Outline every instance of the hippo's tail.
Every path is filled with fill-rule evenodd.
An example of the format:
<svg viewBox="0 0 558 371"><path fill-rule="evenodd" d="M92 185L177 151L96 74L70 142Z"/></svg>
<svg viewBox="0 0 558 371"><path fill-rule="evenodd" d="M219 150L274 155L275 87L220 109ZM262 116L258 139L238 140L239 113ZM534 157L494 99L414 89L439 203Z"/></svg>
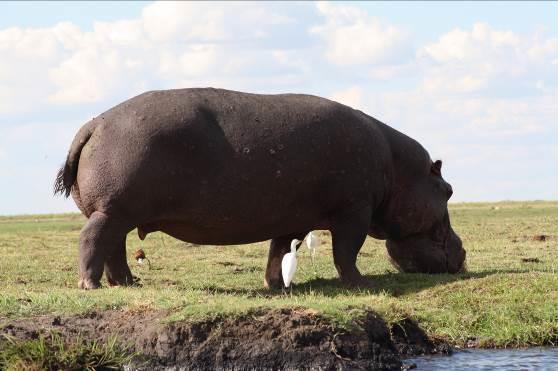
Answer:
<svg viewBox="0 0 558 371"><path fill-rule="evenodd" d="M65 163L58 172L54 186L54 194L58 193L68 198L76 181L80 155L83 148L92 135L96 126L96 121L90 121L79 130L72 143Z"/></svg>

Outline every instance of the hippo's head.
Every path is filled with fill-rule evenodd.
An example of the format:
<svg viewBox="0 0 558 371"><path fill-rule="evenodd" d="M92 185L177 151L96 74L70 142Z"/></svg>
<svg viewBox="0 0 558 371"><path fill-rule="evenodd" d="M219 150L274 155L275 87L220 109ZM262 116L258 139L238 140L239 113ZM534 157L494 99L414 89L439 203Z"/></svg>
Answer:
<svg viewBox="0 0 558 371"><path fill-rule="evenodd" d="M451 227L447 206L447 202L453 193L452 188L441 176L441 161L432 162L428 157L427 165L413 167L413 171L400 171L394 178L394 191L387 206L383 224L386 232L386 245L393 264L400 270L407 272L438 273L455 273L465 270L465 253L460 239Z"/></svg>

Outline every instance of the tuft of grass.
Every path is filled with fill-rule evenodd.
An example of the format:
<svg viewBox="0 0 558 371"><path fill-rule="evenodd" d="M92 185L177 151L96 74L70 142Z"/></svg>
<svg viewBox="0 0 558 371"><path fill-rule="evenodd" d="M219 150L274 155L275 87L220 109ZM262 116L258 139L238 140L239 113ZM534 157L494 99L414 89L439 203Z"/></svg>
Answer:
<svg viewBox="0 0 558 371"><path fill-rule="evenodd" d="M24 370L79 370L118 369L123 365L130 363L136 354L118 345L117 339L113 337L104 343L85 340L79 336L72 340L65 339L52 332L48 337L43 336L33 340L20 340L4 335L0 342L0 369L9 371Z"/></svg>

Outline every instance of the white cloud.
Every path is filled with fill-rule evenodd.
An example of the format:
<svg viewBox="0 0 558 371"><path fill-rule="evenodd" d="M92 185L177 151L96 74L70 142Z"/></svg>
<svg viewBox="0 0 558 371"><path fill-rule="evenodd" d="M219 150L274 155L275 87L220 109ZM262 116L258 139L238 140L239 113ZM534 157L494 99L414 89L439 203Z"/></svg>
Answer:
<svg viewBox="0 0 558 371"><path fill-rule="evenodd" d="M425 91L432 92L438 92L442 91L460 93L467 93L474 92L484 87L486 83L486 79L482 77L478 77L468 74L470 75L457 76L453 78L450 78L446 75L444 75L444 71L439 69L432 69L424 79L423 82L423 87Z"/></svg>
<svg viewBox="0 0 558 371"><path fill-rule="evenodd" d="M383 22L376 18L372 17L366 12L354 7L342 5L335 5L321 1L316 7L325 18L325 24L313 27L310 31L324 38L327 45L327 50L326 54L329 60L338 65L344 66L353 65L389 63L401 59L409 49L408 36L404 30L393 25Z"/></svg>
<svg viewBox="0 0 558 371"><path fill-rule="evenodd" d="M42 106L46 97L52 89L48 81L48 69L59 63L67 52L68 38L59 37L66 30L73 28L67 23L63 23L51 28L33 29L10 28L0 31L0 75L0 113L23 112Z"/></svg>
<svg viewBox="0 0 558 371"><path fill-rule="evenodd" d="M263 65L269 69L282 64L270 51L284 52L266 41L289 26L295 26L291 15L276 13L274 4L235 3L157 2L146 6L140 18L107 22L95 22L92 31L87 32L66 21L49 28L35 29L12 28L0 31L0 51L3 56L0 65L0 97L4 98L0 104L0 112L10 113L41 109L50 104L69 105L95 103L129 95L151 85L155 88L175 87L184 82L206 81L216 83L230 81L230 76L248 76ZM285 50L290 55L294 55L293 51Z"/></svg>
<svg viewBox="0 0 558 371"><path fill-rule="evenodd" d="M515 88L536 88L536 81L543 80L557 82L555 77L558 72L552 61L558 54L558 39L546 38L540 33L532 35L522 35L509 31L496 30L484 23L475 23L470 30L455 29L443 35L435 42L424 46L418 53L419 59L425 66L423 83L426 90L450 93L469 93L484 90L491 90L490 94L503 94L508 95L510 91L510 81L514 82ZM518 87L518 82L526 86Z"/></svg>
<svg viewBox="0 0 558 371"><path fill-rule="evenodd" d="M309 64L295 51L291 50L284 50L279 49L271 51L271 53L276 62L283 66L290 67L305 72L309 72L310 68Z"/></svg>
<svg viewBox="0 0 558 371"><path fill-rule="evenodd" d="M190 46L185 50L174 53L170 52L163 52L160 57L159 64L159 70L161 75L169 79L180 77L193 77L205 75L217 65L224 56L216 46L212 44L198 44Z"/></svg>
<svg viewBox="0 0 558 371"><path fill-rule="evenodd" d="M142 16L142 22L148 36L153 40L157 42L176 41L215 41L224 39L229 37L224 26L226 16L223 11L222 7L215 4L200 2L156 2L145 7Z"/></svg>
<svg viewBox="0 0 558 371"><path fill-rule="evenodd" d="M126 66L120 63L121 57L117 51L110 51L103 53L96 48L89 48L79 50L69 58L50 71L50 79L58 88L57 92L49 96L49 101L55 103L65 103L63 104L95 102L104 99L111 89L117 74L120 69L124 69Z"/></svg>
<svg viewBox="0 0 558 371"><path fill-rule="evenodd" d="M360 109L363 104L363 89L358 86L353 86L334 93L334 94L329 98L333 100L349 106L356 109Z"/></svg>
<svg viewBox="0 0 558 371"><path fill-rule="evenodd" d="M552 60L558 52L558 40L544 37L541 33L529 35L495 29L486 24L477 23L469 30L456 29L443 35L435 42L424 46L419 52L417 58L423 82L405 96L406 101L412 108L399 112L390 112L410 126L413 118L400 118L408 112L412 112L415 120L428 127L427 121L438 122L446 120L448 127L438 127L437 131L447 132L446 138L456 134L462 142L467 138L472 143L489 138L497 142L532 135L557 135L556 129L551 123L558 114L558 106L554 103L558 97L558 69L552 65ZM486 157L494 157L486 153Z"/></svg>
<svg viewBox="0 0 558 371"><path fill-rule="evenodd" d="M243 40L266 38L269 34L269 29L275 26L280 26L293 22L293 18L287 15L270 11L270 7L263 4L238 2L224 3L198 2L180 2L155 2L145 7L142 14L142 22L149 37L153 40L159 42L183 42L187 41L199 43L216 42L229 42Z"/></svg>
<svg viewBox="0 0 558 371"><path fill-rule="evenodd" d="M434 60L441 63L453 62L463 60L479 59L487 56L488 51L492 56L497 55L503 52L507 53L514 52L520 46L521 42L520 38L512 32L508 31L499 31L491 29L487 24L481 23L475 23L470 31L465 31L460 29L456 29L440 37L438 42L428 45L424 47L424 52Z"/></svg>
<svg viewBox="0 0 558 371"><path fill-rule="evenodd" d="M391 79L399 77L405 74L408 75L412 73L416 72L416 65L413 60L406 64L386 65L372 66L369 70L368 75L371 79L387 81Z"/></svg>
<svg viewBox="0 0 558 371"><path fill-rule="evenodd" d="M146 36L145 26L141 20L120 20L122 21L106 22L95 22L93 34L97 42L101 44L111 44L115 46L137 46L142 44L142 40L145 40Z"/></svg>

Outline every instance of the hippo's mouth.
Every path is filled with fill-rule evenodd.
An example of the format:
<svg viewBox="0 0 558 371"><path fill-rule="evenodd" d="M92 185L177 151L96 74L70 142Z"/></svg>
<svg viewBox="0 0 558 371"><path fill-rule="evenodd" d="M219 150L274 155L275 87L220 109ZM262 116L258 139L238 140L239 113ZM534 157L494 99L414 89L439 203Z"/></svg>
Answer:
<svg viewBox="0 0 558 371"><path fill-rule="evenodd" d="M445 256L446 267L446 271L450 273L462 273L466 271L465 262L465 258L460 266L455 272L455 267L451 267L451 263L453 259L451 255L451 249L450 245L452 240L452 233L455 234L451 228L447 228L441 239L437 240L433 240L433 244L439 248L440 250L444 252ZM461 242L459 239L459 243L461 246Z"/></svg>
<svg viewBox="0 0 558 371"><path fill-rule="evenodd" d="M465 262L465 251L459 238L451 228L447 228L443 233L436 233L435 236L421 235L413 235L400 240L387 239L386 246L393 265L400 271L411 273L457 273L462 272L466 269Z"/></svg>

